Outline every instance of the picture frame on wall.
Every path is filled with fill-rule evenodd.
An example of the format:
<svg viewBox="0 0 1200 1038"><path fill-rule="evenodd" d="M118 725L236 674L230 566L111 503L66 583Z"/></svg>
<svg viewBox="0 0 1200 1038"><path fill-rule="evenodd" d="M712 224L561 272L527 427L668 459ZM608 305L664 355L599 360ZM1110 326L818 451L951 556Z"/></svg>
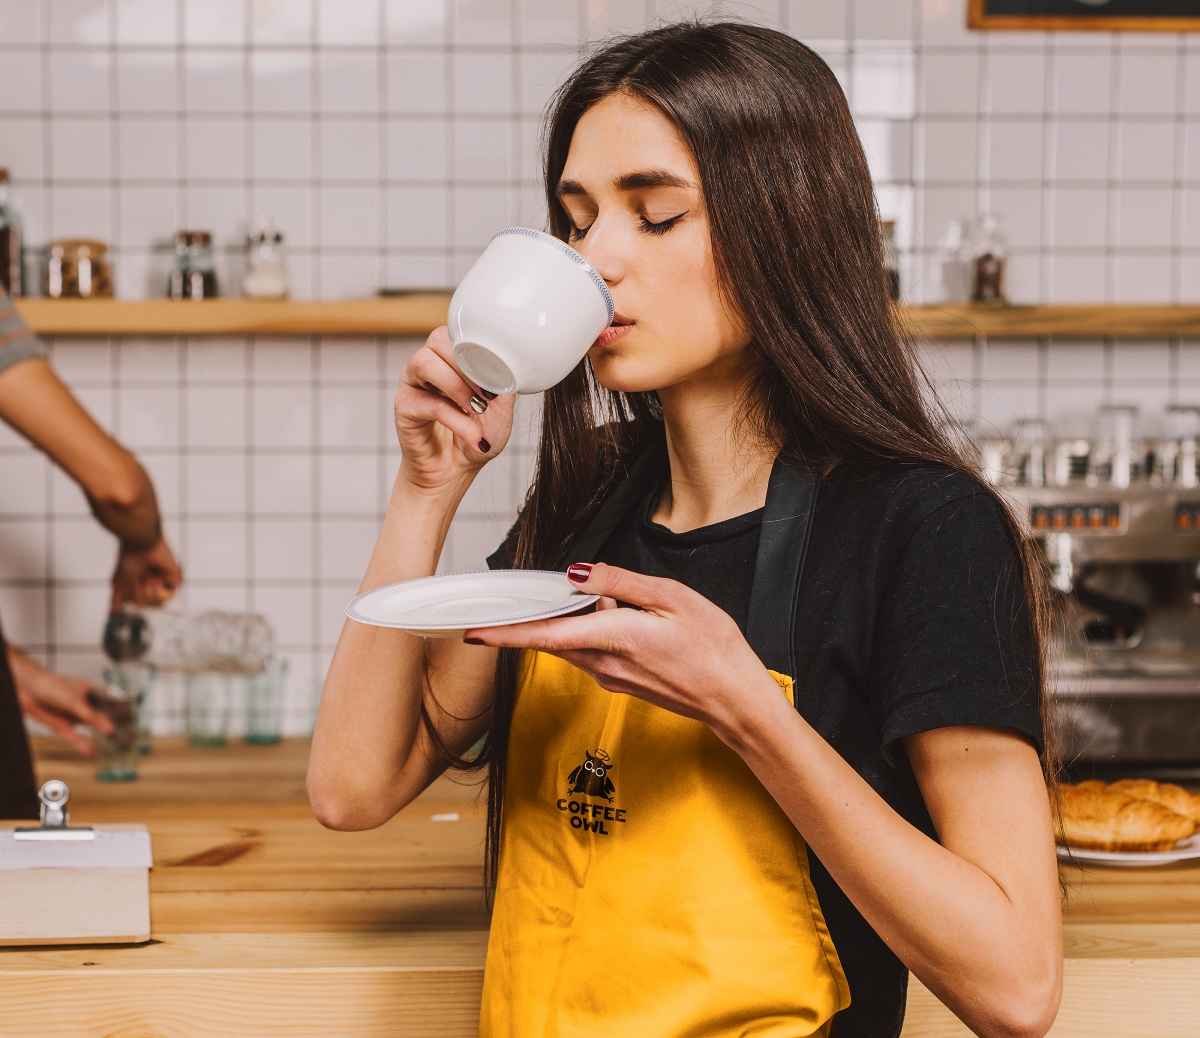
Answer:
<svg viewBox="0 0 1200 1038"><path fill-rule="evenodd" d="M1037 31L1056 30L1076 31L1191 32L1200 31L1200 0L967 0L967 26L972 29Z"/></svg>

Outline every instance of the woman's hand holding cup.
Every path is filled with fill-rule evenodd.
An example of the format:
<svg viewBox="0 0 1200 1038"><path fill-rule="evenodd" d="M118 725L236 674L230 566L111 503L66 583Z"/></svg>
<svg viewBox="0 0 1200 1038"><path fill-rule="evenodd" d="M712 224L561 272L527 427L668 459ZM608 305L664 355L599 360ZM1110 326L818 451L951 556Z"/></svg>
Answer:
<svg viewBox="0 0 1200 1038"><path fill-rule="evenodd" d="M468 381L454 361L452 343L445 327L434 329L423 347L412 356L403 371L395 403L395 423L402 451L401 474L415 487L425 491L460 489L462 481L469 481L488 460L502 451L511 434L515 396L495 396Z"/></svg>

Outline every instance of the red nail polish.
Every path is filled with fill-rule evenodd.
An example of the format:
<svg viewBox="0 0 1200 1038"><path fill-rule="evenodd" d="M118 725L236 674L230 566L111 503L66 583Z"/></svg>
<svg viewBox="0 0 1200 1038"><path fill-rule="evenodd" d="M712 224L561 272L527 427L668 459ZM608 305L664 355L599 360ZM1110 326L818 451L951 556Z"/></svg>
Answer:
<svg viewBox="0 0 1200 1038"><path fill-rule="evenodd" d="M567 571L567 575L570 580L578 583L582 583L587 581L593 568L592 564L582 563L575 563L570 566Z"/></svg>
<svg viewBox="0 0 1200 1038"><path fill-rule="evenodd" d="M477 445L480 452L486 454L490 452L491 446L486 438L481 438Z"/></svg>
<svg viewBox="0 0 1200 1038"><path fill-rule="evenodd" d="M463 640L465 644L476 645L484 645L485 643L482 639L474 637L468 637L464 636Z"/></svg>
<svg viewBox="0 0 1200 1038"><path fill-rule="evenodd" d="M497 398L498 394L486 390L480 387L479 391L482 396L489 401Z"/></svg>

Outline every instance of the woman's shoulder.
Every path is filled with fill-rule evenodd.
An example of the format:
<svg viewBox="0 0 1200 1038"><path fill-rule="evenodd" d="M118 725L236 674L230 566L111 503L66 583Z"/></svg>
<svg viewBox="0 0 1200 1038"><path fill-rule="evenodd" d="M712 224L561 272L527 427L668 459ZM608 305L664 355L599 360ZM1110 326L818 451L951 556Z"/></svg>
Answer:
<svg viewBox="0 0 1200 1038"><path fill-rule="evenodd" d="M1007 525L993 491L978 478L967 472L948 465L927 462L847 461L836 467L827 479L829 503L846 521L853 517L878 529L916 529L935 516L951 514L998 529L1006 529Z"/></svg>

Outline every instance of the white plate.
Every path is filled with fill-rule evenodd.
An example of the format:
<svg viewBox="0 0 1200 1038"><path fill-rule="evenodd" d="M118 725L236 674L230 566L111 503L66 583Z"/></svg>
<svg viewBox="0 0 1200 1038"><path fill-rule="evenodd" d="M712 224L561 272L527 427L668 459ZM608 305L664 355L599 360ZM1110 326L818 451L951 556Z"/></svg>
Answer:
<svg viewBox="0 0 1200 1038"><path fill-rule="evenodd" d="M1170 851L1154 852L1112 852L1087 849L1058 847L1058 854L1061 860L1078 863L1112 865L1122 867L1140 867L1173 863L1194 859L1200 859L1200 832L1177 842Z"/></svg>
<svg viewBox="0 0 1200 1038"><path fill-rule="evenodd" d="M596 602L599 596L581 593L562 572L529 570L496 570L419 578L382 587L360 595L347 604L346 614L353 619L369 625L398 628L423 637L444 638L460 637L468 629L542 620L574 613Z"/></svg>

